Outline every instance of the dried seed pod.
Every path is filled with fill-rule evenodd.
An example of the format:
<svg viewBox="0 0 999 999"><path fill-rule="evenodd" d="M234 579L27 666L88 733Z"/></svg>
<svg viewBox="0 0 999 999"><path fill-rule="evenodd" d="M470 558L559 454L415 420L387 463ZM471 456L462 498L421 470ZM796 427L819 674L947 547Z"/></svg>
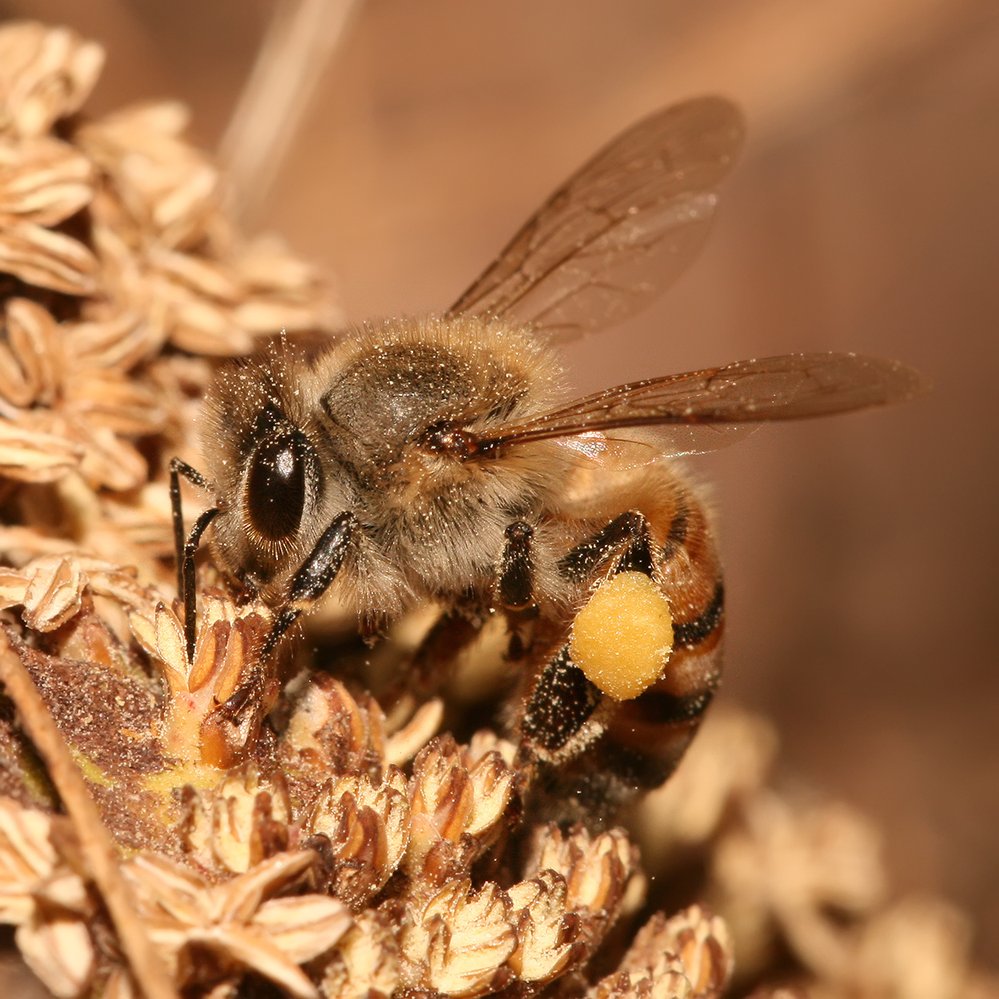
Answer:
<svg viewBox="0 0 999 999"><path fill-rule="evenodd" d="M324 969L320 987L324 999L353 999L358 996L385 997L395 994L400 982L400 967L398 921L395 913L378 910L369 910L355 918L355 924L342 938Z"/></svg>
<svg viewBox="0 0 999 999"><path fill-rule="evenodd" d="M567 886L563 877L552 870L544 870L537 878L515 884L508 890L518 942L516 950L509 959L510 966L520 981L543 984L555 979L584 956L584 948L576 942L581 922L574 917L569 907Z"/></svg>
<svg viewBox="0 0 999 999"><path fill-rule="evenodd" d="M129 606L140 606L149 599L149 591L139 585L132 570L73 551L42 556L28 562L20 569L0 567L0 608L23 606L22 617L28 628L38 632L52 632L80 613L85 591L114 597Z"/></svg>
<svg viewBox="0 0 999 999"><path fill-rule="evenodd" d="M174 968L179 981L194 967L182 960L191 948L209 947L216 958L215 973L219 981L237 981L242 970L249 969L265 977L294 996L314 999L318 990L299 967L334 946L352 922L343 904L326 896L306 895L287 898L272 897L300 879L315 859L310 850L278 854L233 879L213 886L191 871L153 855L140 855L126 863L123 869L136 894L140 915L149 920L151 937Z"/></svg>
<svg viewBox="0 0 999 999"><path fill-rule="evenodd" d="M687 993L693 999L716 999L723 994L732 977L734 966L731 939L725 923L718 916L713 916L697 904L669 918L658 913L639 932L620 966L620 972L627 973L632 989L639 981L646 980L655 988L660 979L679 972L687 982Z"/></svg>
<svg viewBox="0 0 999 999"><path fill-rule="evenodd" d="M671 955L663 955L661 962L656 967L654 975L632 974L620 972L603 979L587 993L587 999L693 999L693 990L678 958Z"/></svg>
<svg viewBox="0 0 999 999"><path fill-rule="evenodd" d="M306 683L297 685L289 692L287 709L289 714L282 746L286 768L311 776L313 785L320 786L332 774L367 774L373 777L379 776L385 763L385 744L384 715L376 702L368 697L361 705L342 684L325 673L308 678Z"/></svg>
<svg viewBox="0 0 999 999"><path fill-rule="evenodd" d="M194 859L209 869L218 868L230 873L244 873L264 860L288 847L288 827L292 819L291 804L285 784L279 773L270 779L263 779L254 765L250 764L229 772L221 782L213 788L196 791L191 795L189 817L184 827L184 845Z"/></svg>
<svg viewBox="0 0 999 999"><path fill-rule="evenodd" d="M70 295L87 295L97 292L99 264L91 251L75 239L30 222L16 222L0 228L0 272L14 275L28 284Z"/></svg>
<svg viewBox="0 0 999 999"><path fill-rule="evenodd" d="M355 911L361 910L384 886L400 864L409 842L410 814L405 776L394 767L388 767L379 783L362 774L347 774L332 778L323 788L312 804L303 825L303 833L327 837L333 862L329 885L332 894L342 899Z"/></svg>
<svg viewBox="0 0 999 999"><path fill-rule="evenodd" d="M385 747L385 758L390 764L401 765L407 762L421 750L439 729L443 716L443 701L439 698L434 698L419 706L410 719L399 728L394 730L388 738Z"/></svg>
<svg viewBox="0 0 999 999"><path fill-rule="evenodd" d="M68 28L50 28L36 22L14 22L3 26L0 33L0 106L4 109L0 122L0 131L26 137L41 135L50 129L56 121L77 111L89 95L103 66L104 54L100 45L84 40Z"/></svg>
<svg viewBox="0 0 999 999"><path fill-rule="evenodd" d="M855 954L846 966L840 968L842 990L874 995L913 996L963 996L972 979L970 963L971 928L968 919L949 904L926 896L910 896L902 899L876 915L862 930Z"/></svg>
<svg viewBox="0 0 999 999"><path fill-rule="evenodd" d="M88 989L96 967L96 955L86 920L91 908L83 880L65 866L51 842L52 819L46 814L25 808L7 799L0 798L0 922L16 925L15 941L28 965L54 995L70 997L82 996Z"/></svg>
<svg viewBox="0 0 999 999"><path fill-rule="evenodd" d="M406 869L410 876L440 878L444 869L454 876L489 844L505 814L513 793L514 775L497 752L488 752L467 768L454 738L445 736L434 740L415 758L409 792L412 805L412 836L406 860Z"/></svg>
<svg viewBox="0 0 999 999"><path fill-rule="evenodd" d="M536 850L528 869L536 871L553 870L562 875L567 882L567 903L574 912L612 922L624 896L625 888L636 867L637 859L635 850L622 828L594 835L579 825L566 833L553 825L536 832Z"/></svg>
<svg viewBox="0 0 999 999"><path fill-rule="evenodd" d="M94 945L87 927L81 918L58 914L36 912L29 920L19 926L15 933L15 941L26 963L53 995L70 999L82 997L88 993L96 967L96 957Z"/></svg>
<svg viewBox="0 0 999 999"><path fill-rule="evenodd" d="M247 745L254 740L262 712L247 712L242 719L232 719L222 708L257 661L255 657L269 623L253 604L240 608L217 595L203 600L193 659L188 660L183 626L175 612L162 603L129 616L133 635L149 655L155 657L170 688L171 695L161 737L165 749L180 760L228 768L244 757ZM261 684L260 695L262 702L275 695L275 682L271 680Z"/></svg>
<svg viewBox="0 0 999 999"><path fill-rule="evenodd" d="M848 957L849 934L834 912L856 918L872 911L885 894L885 878L880 859L878 837L867 821L846 806L822 803L798 808L771 792L759 794L747 807L742 822L724 833L713 855L709 896L712 907L722 914L733 930L739 969L751 972L769 960L780 939L806 968L832 976Z"/></svg>
<svg viewBox="0 0 999 999"><path fill-rule="evenodd" d="M24 408L37 403L47 405L53 401L59 381L59 372L62 349L62 339L55 323L48 311L28 299L12 298L6 302L4 324L8 342L0 344L0 396L16 407Z"/></svg>
<svg viewBox="0 0 999 999"><path fill-rule="evenodd" d="M476 892L469 881L452 880L424 901L410 905L401 938L401 950L405 959L403 980L408 988L431 989L443 995L466 999L498 991L512 979L512 971L505 965L517 947L516 932L511 920L510 899L494 884L488 883Z"/></svg>
<svg viewBox="0 0 999 999"><path fill-rule="evenodd" d="M181 137L188 124L188 113L183 106L174 102L132 106L85 125L76 133L76 141L111 180L111 189L137 229L151 235L156 245L168 248L194 247L209 236L208 221L220 212L219 174L206 156L186 143ZM97 217L105 218L103 210Z"/></svg>
<svg viewBox="0 0 999 999"><path fill-rule="evenodd" d="M43 226L53 226L71 216L88 204L94 194L96 170L89 159L66 142L45 135L28 140L0 139L0 217L12 221L19 219Z"/></svg>
<svg viewBox="0 0 999 999"><path fill-rule="evenodd" d="M55 481L78 466L84 456L84 448L61 433L52 433L40 426L41 420L24 421L26 425L19 425L3 420L0 424L0 474L8 478L30 483L42 483Z"/></svg>

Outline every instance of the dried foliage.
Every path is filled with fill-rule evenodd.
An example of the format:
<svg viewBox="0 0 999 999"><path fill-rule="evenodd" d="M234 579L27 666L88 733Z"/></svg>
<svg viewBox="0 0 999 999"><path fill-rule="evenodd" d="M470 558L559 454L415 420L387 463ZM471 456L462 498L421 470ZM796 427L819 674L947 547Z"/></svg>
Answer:
<svg viewBox="0 0 999 999"><path fill-rule="evenodd" d="M225 218L219 174L183 137L186 113L173 104L138 107L92 121L81 110L104 60L100 48L65 30L23 22L0 27L0 251L5 335L0 340L1 607L12 651L31 675L122 854L120 865L138 920L184 995L236 996L274 989L299 997L553 995L616 999L710 999L734 981L776 997L809 983L817 996L973 997L988 987L968 969L966 928L959 915L933 900L888 901L874 834L862 819L839 806L796 802L766 787L775 741L765 722L717 711L674 780L639 809L632 830L565 828L524 819L525 780L513 744L486 730L463 743L438 731L444 706L432 700L399 717L310 662L285 686L258 661L271 612L237 600L206 565L201 576L196 647L190 661L173 592L166 459L189 451L193 415L215 356L244 353L277 328L328 330L337 316L315 274L271 239L246 240ZM0 915L28 967L55 996L138 996L141 970L129 968L73 823L67 818L9 699L0 700ZM253 692L248 708L234 712L227 700L242 688ZM645 838L645 874L633 840Z"/></svg>

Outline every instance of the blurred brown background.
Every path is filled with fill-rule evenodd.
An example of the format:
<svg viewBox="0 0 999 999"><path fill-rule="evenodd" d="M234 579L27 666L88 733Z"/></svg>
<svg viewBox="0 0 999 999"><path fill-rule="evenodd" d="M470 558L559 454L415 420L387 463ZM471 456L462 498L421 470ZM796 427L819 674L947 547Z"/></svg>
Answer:
<svg viewBox="0 0 999 999"><path fill-rule="evenodd" d="M934 394L900 409L763 432L730 451L697 461L697 471L715 486L730 590L726 695L769 712L783 734L785 767L874 814L885 831L887 853L899 884L941 890L976 915L978 954L999 963L999 646L995 637L999 399L999 9L994 0L427 0L356 2L286 157L268 148L273 187L260 176L234 198L253 226L273 227L335 274L349 317L443 308L552 188L611 135L649 110L699 92L722 92L744 107L750 130L749 148L729 184L708 250L669 296L628 326L582 343L566 359L582 389L761 353L850 348L904 359L932 376ZM0 13L68 23L109 46L110 58L93 110L165 95L192 105L196 138L218 145L276 4L243 0L25 0L0 3ZM326 0L331 24L341 4Z"/></svg>

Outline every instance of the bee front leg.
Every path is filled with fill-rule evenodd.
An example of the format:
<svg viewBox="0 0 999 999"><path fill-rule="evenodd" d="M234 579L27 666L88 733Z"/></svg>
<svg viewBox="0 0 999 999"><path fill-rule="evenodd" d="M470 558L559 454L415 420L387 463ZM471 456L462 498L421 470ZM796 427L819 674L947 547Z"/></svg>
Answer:
<svg viewBox="0 0 999 999"><path fill-rule="evenodd" d="M261 653L262 658L269 656L279 641L297 619L325 594L339 572L359 525L354 513L344 512L337 516L321 536L311 552L294 576L289 589L288 603L275 620Z"/></svg>
<svg viewBox="0 0 999 999"><path fill-rule="evenodd" d="M266 671L262 667L274 650L281 639L298 618L323 596L338 574L358 528L357 518L351 512L343 512L332 521L292 579L286 607L278 614L261 649L258 665L221 707L223 714L235 720L251 705L256 708L267 683Z"/></svg>
<svg viewBox="0 0 999 999"><path fill-rule="evenodd" d="M219 507L211 507L200 515L185 540L180 483L181 476L200 488L207 490L211 488L210 483L202 474L181 459L174 457L169 463L170 477L169 491L171 503L175 550L178 595L183 604L186 654L189 662L193 661L196 641L195 557L203 534L219 512Z"/></svg>

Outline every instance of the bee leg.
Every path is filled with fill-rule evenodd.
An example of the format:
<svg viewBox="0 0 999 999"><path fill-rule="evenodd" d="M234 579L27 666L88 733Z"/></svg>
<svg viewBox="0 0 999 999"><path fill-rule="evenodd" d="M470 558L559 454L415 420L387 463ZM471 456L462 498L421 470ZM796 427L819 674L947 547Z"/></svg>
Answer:
<svg viewBox="0 0 999 999"><path fill-rule="evenodd" d="M521 721L522 737L538 759L544 762L553 762L565 754L569 746L600 706L602 694L572 661L567 643L543 668L524 709Z"/></svg>
<svg viewBox="0 0 999 999"><path fill-rule="evenodd" d="M569 656L569 645L565 644L541 672L527 705L521 725L522 732L532 742L550 752L561 750L593 714L603 697L598 687L589 681ZM654 570L654 560L648 522L639 511L629 510L606 524L591 537L577 545L559 560L559 570L566 578L579 583L593 576L601 566L616 554L612 572L636 571L651 576Z"/></svg>
<svg viewBox="0 0 999 999"><path fill-rule="evenodd" d="M399 676L398 682L381 695L385 702L392 705L394 713L405 714L420 700L432 695L438 688L455 660L477 637L481 629L481 612L475 606L469 614L459 607L443 613L430 629ZM504 548L500 557L495 592L494 606L505 611L510 620L511 648L517 649L516 654L508 654L509 658L522 658L527 653L521 627L538 615L534 598L533 528L527 522L517 521L507 527Z"/></svg>
<svg viewBox="0 0 999 999"><path fill-rule="evenodd" d="M306 611L325 593L339 572L358 525L357 519L352 513L344 512L335 518L325 531L293 578L290 589L288 604L276 617L261 649L257 664L221 707L222 714L235 721L250 705L257 710L270 682L267 670L263 667L281 639L302 614Z"/></svg>
<svg viewBox="0 0 999 999"><path fill-rule="evenodd" d="M178 595L183 602L185 642L188 661L193 661L196 638L196 599L194 574L196 554L202 535L219 511L217 507L207 509L199 516L185 540L180 485L180 475L201 489L211 489L210 484L200 472L174 456L170 462L170 495L174 537Z"/></svg>
<svg viewBox="0 0 999 999"><path fill-rule="evenodd" d="M195 557L203 534L219 512L217 506L204 511L195 522L184 544L181 562L181 583L179 587L179 593L183 602L185 642L188 661L193 661L196 641L196 600L195 577Z"/></svg>
<svg viewBox="0 0 999 999"><path fill-rule="evenodd" d="M592 536L569 551L558 563L559 572L567 579L573 582L584 582L615 553L621 553L613 566L613 572L638 571L650 576L654 574L654 560L648 522L645 516L637 511L627 511L614 518Z"/></svg>
<svg viewBox="0 0 999 999"><path fill-rule="evenodd" d="M289 591L288 605L276 618L261 651L261 659L266 659L292 624L320 598L324 595L337 576L359 525L354 513L344 512L337 516L326 529L302 565L294 575Z"/></svg>
<svg viewBox="0 0 999 999"><path fill-rule="evenodd" d="M573 755L572 743L579 741L585 726L592 720L590 740L599 732L599 716L593 717L607 699L572 660L567 642L541 671L530 695L521 720L521 732L528 745L536 748L540 759L553 760ZM611 572L638 571L650 576L654 574L655 561L647 518L639 512L628 511L614 518L592 536L568 552L559 562L559 569L563 576L575 582L582 582L594 576L601 566L613 558Z"/></svg>
<svg viewBox="0 0 999 999"><path fill-rule="evenodd" d="M535 624L540 612L534 595L535 569L533 546L534 528L524 521L517 521L506 527L504 548L500 559L494 597L494 605L505 612L509 634L506 658L510 662L524 660L531 649Z"/></svg>
<svg viewBox="0 0 999 999"><path fill-rule="evenodd" d="M613 761L605 761L607 734L620 712L621 703L601 691L572 660L568 641L564 643L540 671L527 699L520 718L521 758L534 764L535 800L542 801L550 814L574 820L584 816L609 816L627 793L623 791ZM658 569L665 554L652 541L649 520L639 511L625 511L568 552L557 565L565 579L582 585L597 580L600 573L640 572L661 582Z"/></svg>
<svg viewBox="0 0 999 999"><path fill-rule="evenodd" d="M533 528L524 521L517 521L507 527L505 533L506 539L501 559L499 576L497 584L497 604L509 612L524 613L536 609L533 590L534 582L534 568L532 548Z"/></svg>
<svg viewBox="0 0 999 999"><path fill-rule="evenodd" d="M702 506L678 483L670 507L663 510L662 527L669 523L661 546L650 545L655 567L654 580L671 605L673 640L667 668L662 676L636 697L617 702L606 696L589 730L603 729L597 736L568 745L577 749L576 755L563 750L558 767L550 766L541 776L541 791L580 803L587 798L586 810L613 807L639 791L658 787L671 775L695 734L720 682L724 607L724 589L720 567ZM644 555L636 560L627 556L613 567L641 568ZM563 561L572 566L575 549Z"/></svg>

